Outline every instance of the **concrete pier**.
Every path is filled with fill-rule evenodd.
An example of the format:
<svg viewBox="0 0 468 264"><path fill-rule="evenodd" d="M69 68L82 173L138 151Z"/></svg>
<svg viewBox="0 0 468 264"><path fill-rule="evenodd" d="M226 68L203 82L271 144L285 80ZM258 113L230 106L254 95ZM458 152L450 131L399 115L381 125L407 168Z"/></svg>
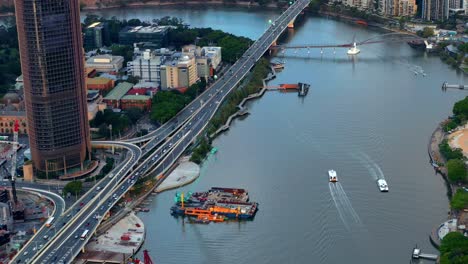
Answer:
<svg viewBox="0 0 468 264"><path fill-rule="evenodd" d="M445 81L442 85L442 90L445 91L448 89L458 89L463 90L468 89L468 85L458 84L449 84L446 82Z"/></svg>

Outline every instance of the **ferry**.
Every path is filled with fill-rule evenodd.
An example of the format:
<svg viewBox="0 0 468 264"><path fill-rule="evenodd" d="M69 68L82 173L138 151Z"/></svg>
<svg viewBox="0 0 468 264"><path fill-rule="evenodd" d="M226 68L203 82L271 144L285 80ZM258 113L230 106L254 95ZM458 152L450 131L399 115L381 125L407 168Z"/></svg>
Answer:
<svg viewBox="0 0 468 264"><path fill-rule="evenodd" d="M336 171L334 170L329 170L328 173L329 177L329 181L332 182L338 182L337 175Z"/></svg>
<svg viewBox="0 0 468 264"><path fill-rule="evenodd" d="M361 52L360 51L357 47L356 43L354 41L353 46L353 47L348 50L347 53L349 55L356 55Z"/></svg>
<svg viewBox="0 0 468 264"><path fill-rule="evenodd" d="M378 179L377 182L377 184L381 192L388 192L388 187L387 182L383 179Z"/></svg>

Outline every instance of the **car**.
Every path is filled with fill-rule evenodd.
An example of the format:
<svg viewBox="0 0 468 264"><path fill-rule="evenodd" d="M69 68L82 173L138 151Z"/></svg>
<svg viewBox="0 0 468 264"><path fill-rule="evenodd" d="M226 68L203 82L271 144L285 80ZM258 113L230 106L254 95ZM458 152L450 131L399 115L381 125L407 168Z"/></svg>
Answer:
<svg viewBox="0 0 468 264"><path fill-rule="evenodd" d="M28 251L26 251L22 254L25 256L28 255Z"/></svg>
<svg viewBox="0 0 468 264"><path fill-rule="evenodd" d="M67 216L67 218L71 217L71 214L67 214L66 218Z"/></svg>
<svg viewBox="0 0 468 264"><path fill-rule="evenodd" d="M38 249L35 247L34 246L32 250L35 251Z"/></svg>
<svg viewBox="0 0 468 264"><path fill-rule="evenodd" d="M101 190L101 187L99 185L96 189L97 191Z"/></svg>
<svg viewBox="0 0 468 264"><path fill-rule="evenodd" d="M38 248L41 249L43 246L43 244L40 244Z"/></svg>
<svg viewBox="0 0 468 264"><path fill-rule="evenodd" d="M47 235L43 236L44 241L45 240L48 240L49 236Z"/></svg>

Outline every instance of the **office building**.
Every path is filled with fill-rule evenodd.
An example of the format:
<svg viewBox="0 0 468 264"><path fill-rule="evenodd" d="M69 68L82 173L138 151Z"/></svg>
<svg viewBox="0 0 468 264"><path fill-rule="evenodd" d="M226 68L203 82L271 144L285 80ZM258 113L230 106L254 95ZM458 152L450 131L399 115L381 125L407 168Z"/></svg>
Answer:
<svg viewBox="0 0 468 264"><path fill-rule="evenodd" d="M198 79L197 67L196 63L195 56L191 55L183 55L179 53L172 56L172 60L165 62L165 64L161 65L161 89L169 89L187 87L195 83Z"/></svg>
<svg viewBox="0 0 468 264"><path fill-rule="evenodd" d="M98 55L90 57L86 62L86 68L91 68L96 70L96 72L117 72L123 67L124 59L122 56L115 56L106 54L104 55Z"/></svg>
<svg viewBox="0 0 468 264"><path fill-rule="evenodd" d="M99 48L110 45L110 36L108 26L108 24L104 22L95 22L87 27L84 31L84 44L85 50L91 50Z"/></svg>
<svg viewBox="0 0 468 264"><path fill-rule="evenodd" d="M83 56L81 27L78 0L65 0L43 1L15 0L17 26L21 59L21 66L24 79L24 92L30 145L33 162L36 168L47 173L53 171L62 171L67 174L67 168L79 166L84 170L84 161L91 149L86 104L85 75Z"/></svg>
<svg viewBox="0 0 468 264"><path fill-rule="evenodd" d="M133 45L134 43L147 42L151 43L157 47L161 47L166 45L167 41L167 35L169 27L167 26L138 26L136 27L127 27L123 29L119 32L119 43L123 45Z"/></svg>
<svg viewBox="0 0 468 264"><path fill-rule="evenodd" d="M152 51L148 49L143 52L141 56L136 57L133 61L127 63L128 74L132 76L140 78L143 82L155 82L160 84L161 80L160 73L161 63L165 62L165 56L158 56L155 51Z"/></svg>

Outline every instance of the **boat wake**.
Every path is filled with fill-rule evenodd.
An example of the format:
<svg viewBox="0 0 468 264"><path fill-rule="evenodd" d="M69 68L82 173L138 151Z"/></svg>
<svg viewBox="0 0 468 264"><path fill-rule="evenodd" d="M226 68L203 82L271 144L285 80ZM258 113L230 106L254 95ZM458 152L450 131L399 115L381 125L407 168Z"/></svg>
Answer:
<svg viewBox="0 0 468 264"><path fill-rule="evenodd" d="M329 187L331 195L340 218L344 224L347 230L350 230L350 224L354 223L355 224L361 224L361 220L360 218L354 209L348 197L341 184L338 182L336 183L329 183Z"/></svg>
<svg viewBox="0 0 468 264"><path fill-rule="evenodd" d="M357 157L364 166L366 167L370 174L372 178L376 181L380 179L384 179L385 181L385 177L383 172L379 165L374 161L366 154L362 152L357 153Z"/></svg>

